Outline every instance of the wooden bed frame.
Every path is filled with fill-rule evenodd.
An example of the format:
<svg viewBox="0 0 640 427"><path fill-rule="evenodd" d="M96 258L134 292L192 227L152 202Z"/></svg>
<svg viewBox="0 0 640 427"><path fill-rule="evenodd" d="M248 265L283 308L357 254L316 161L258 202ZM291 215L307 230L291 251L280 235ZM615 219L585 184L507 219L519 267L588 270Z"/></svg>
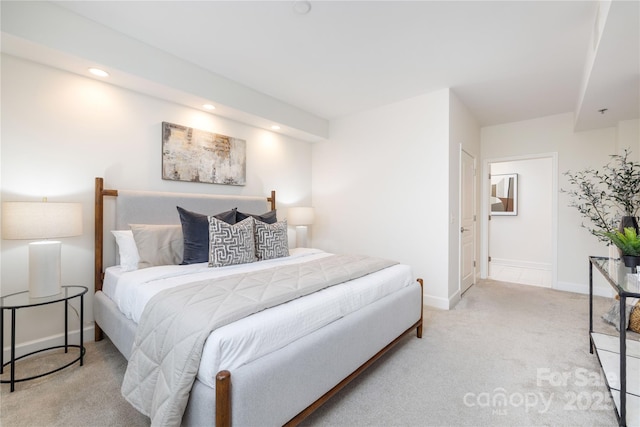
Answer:
<svg viewBox="0 0 640 427"><path fill-rule="evenodd" d="M337 393L415 329L418 338L422 338L423 320L422 297L421 298L420 319L398 336L391 342L349 375L284 425L293 426L297 425ZM95 293L102 290L104 275L104 264L103 260L104 252L104 197L118 197L118 190L104 188L104 179L98 176L95 180L95 275ZM216 375L215 406L215 426L220 427L227 427L232 425L231 414L231 373L224 369ZM265 198L270 204L272 210L276 210L276 192L272 191L270 197ZM95 323L95 341L103 340L103 333L99 325ZM419 283L422 295L423 280L418 277L417 282Z"/></svg>

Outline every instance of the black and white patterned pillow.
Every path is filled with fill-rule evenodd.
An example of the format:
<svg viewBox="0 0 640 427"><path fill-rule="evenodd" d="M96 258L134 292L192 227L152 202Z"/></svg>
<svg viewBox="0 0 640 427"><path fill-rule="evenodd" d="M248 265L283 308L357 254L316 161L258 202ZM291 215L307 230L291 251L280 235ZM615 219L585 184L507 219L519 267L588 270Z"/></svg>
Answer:
<svg viewBox="0 0 640 427"><path fill-rule="evenodd" d="M209 267L219 267L238 264L249 263L256 261L255 250L254 225L254 219L250 217L233 225L227 223L209 215L210 250L209 251Z"/></svg>
<svg viewBox="0 0 640 427"><path fill-rule="evenodd" d="M256 254L258 260L265 260L289 256L288 246L287 225L286 220L270 224L255 219L255 232Z"/></svg>

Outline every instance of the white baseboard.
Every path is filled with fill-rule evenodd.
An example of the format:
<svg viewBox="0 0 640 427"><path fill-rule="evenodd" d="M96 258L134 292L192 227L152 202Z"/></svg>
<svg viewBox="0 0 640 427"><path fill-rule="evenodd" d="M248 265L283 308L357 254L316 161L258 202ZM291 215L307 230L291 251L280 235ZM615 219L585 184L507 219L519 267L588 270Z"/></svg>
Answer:
<svg viewBox="0 0 640 427"><path fill-rule="evenodd" d="M452 309L459 303L461 299L461 295L460 290L457 290L454 294L449 297L448 305L448 309Z"/></svg>
<svg viewBox="0 0 640 427"><path fill-rule="evenodd" d="M450 306L450 301L446 298L437 297L429 295L423 295L423 304L432 307L445 310L449 310Z"/></svg>
<svg viewBox="0 0 640 427"><path fill-rule="evenodd" d="M55 335L22 343L16 345L16 357L19 357L41 349L63 345L64 345L64 333L60 333ZM83 342L94 342L94 324L89 325L85 325L83 329ZM68 336L68 344L73 345L78 345L80 332L78 329L69 331ZM11 359L10 346L8 346L3 348L3 358L4 364ZM6 340L8 340L9 336L5 336Z"/></svg>
<svg viewBox="0 0 640 427"><path fill-rule="evenodd" d="M589 284L581 284L568 282L564 282L558 281L557 286L553 289L564 291L582 294L589 294ZM594 286L593 291L594 295L608 298L613 297L613 289L610 287L606 287Z"/></svg>
<svg viewBox="0 0 640 427"><path fill-rule="evenodd" d="M534 262L519 260L508 259L498 258L492 257L490 263L497 266L502 266L520 268L540 270L547 271L552 271L552 263L546 263Z"/></svg>

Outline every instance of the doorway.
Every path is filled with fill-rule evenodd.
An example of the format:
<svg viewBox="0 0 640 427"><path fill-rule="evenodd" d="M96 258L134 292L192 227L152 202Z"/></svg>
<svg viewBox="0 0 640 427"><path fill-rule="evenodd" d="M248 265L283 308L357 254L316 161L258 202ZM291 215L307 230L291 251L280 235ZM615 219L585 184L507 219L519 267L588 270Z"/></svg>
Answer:
<svg viewBox="0 0 640 427"><path fill-rule="evenodd" d="M459 294L461 295L466 291L474 284L476 275L476 168L476 158L461 148L460 173L460 233L459 244L460 252L459 257L460 261L459 270L459 275L460 279L459 286Z"/></svg>
<svg viewBox="0 0 640 427"><path fill-rule="evenodd" d="M482 268L482 276L501 281L551 288L556 288L557 273L557 153L486 160L487 180L483 188L483 206L487 212L486 231L483 235L483 245L487 269ZM511 212L500 212L500 208L504 206L504 197L497 197L494 191L500 193L501 188L494 188L503 184L508 176L511 184L515 183L514 200L515 206Z"/></svg>

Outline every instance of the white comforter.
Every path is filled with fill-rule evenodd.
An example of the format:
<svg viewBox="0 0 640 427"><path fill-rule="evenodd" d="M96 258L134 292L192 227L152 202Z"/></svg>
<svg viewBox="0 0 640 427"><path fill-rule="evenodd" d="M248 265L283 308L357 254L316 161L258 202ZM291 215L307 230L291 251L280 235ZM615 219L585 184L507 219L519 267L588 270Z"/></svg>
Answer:
<svg viewBox="0 0 640 427"><path fill-rule="evenodd" d="M213 388L216 373L224 369L231 370L278 349L354 311L412 283L412 274L409 266L400 264L352 281L326 289L255 314L215 330L206 341L197 379ZM115 268L108 269L103 290L118 306L124 315L138 323L147 302L160 291L194 281L257 270L325 257L328 253L313 249L291 250L290 257L220 268L209 268L206 263L183 266L162 266L121 273Z"/></svg>

